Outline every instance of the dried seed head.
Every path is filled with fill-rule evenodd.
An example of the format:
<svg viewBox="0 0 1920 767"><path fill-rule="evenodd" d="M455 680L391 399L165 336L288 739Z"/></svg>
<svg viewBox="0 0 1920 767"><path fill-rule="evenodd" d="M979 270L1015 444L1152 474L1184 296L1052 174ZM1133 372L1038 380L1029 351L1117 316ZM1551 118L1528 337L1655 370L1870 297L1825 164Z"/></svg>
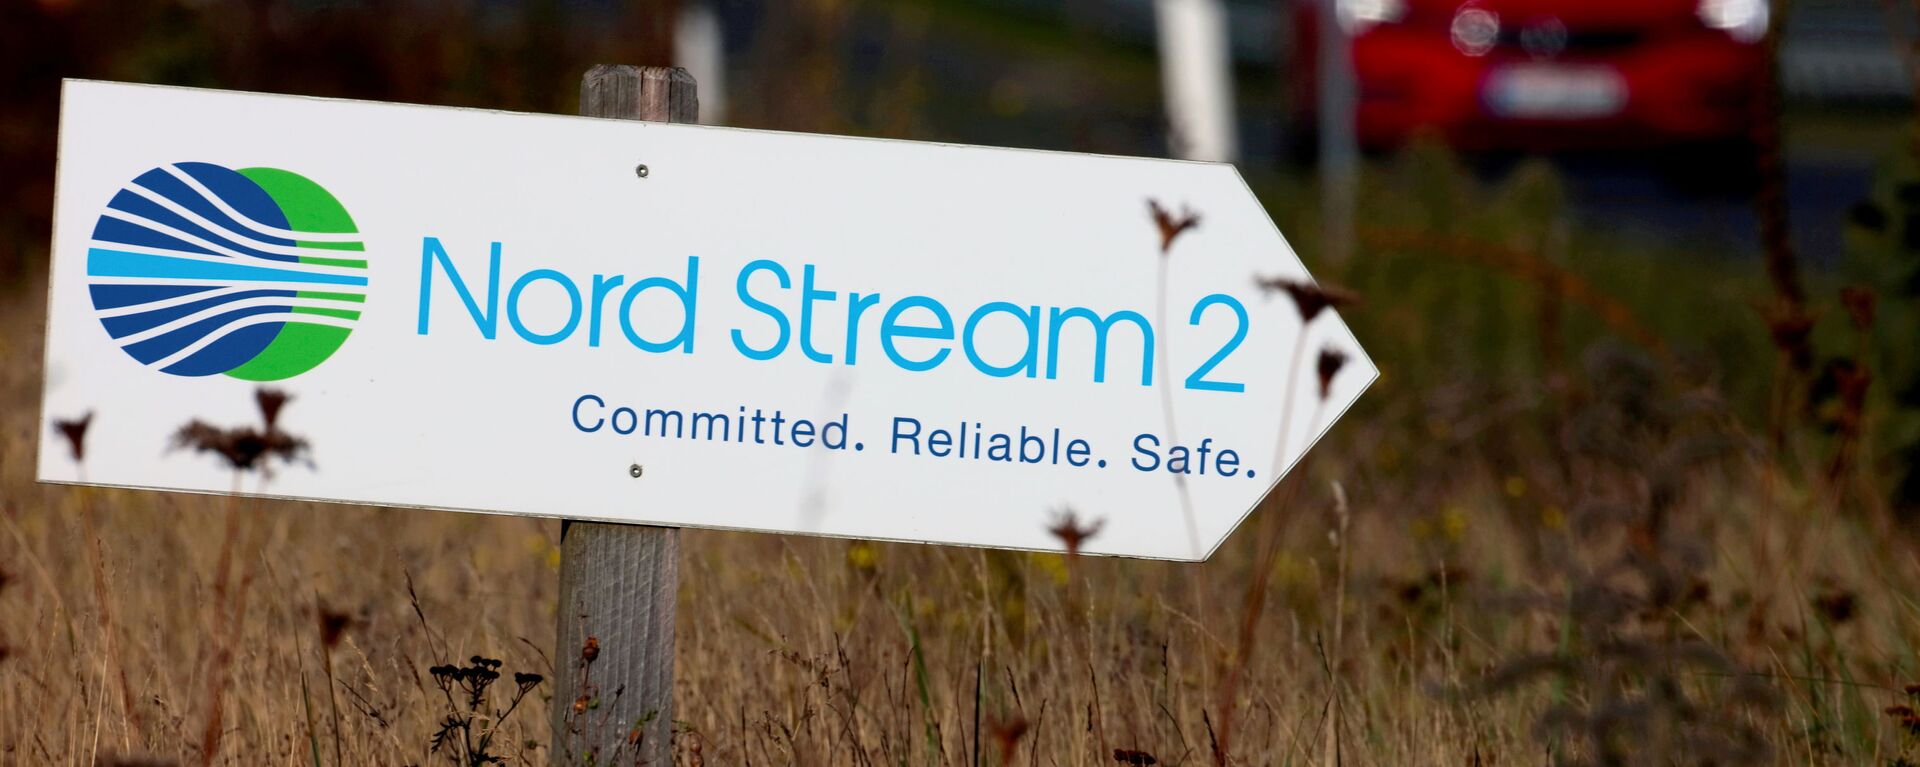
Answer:
<svg viewBox="0 0 1920 767"><path fill-rule="evenodd" d="M54 424L55 430L67 440L70 450L70 455L75 462L83 462L85 455L85 435L93 416L93 412L89 411L78 419L66 420L56 420Z"/></svg>
<svg viewBox="0 0 1920 767"><path fill-rule="evenodd" d="M1871 202L1859 202L1850 208L1847 215L1848 219L1852 224L1876 233L1885 231L1890 221L1887 212L1882 208Z"/></svg>
<svg viewBox="0 0 1920 767"><path fill-rule="evenodd" d="M276 458L289 463L299 459L306 453L308 445L304 439L277 429L264 432L248 427L222 429L196 419L183 426L173 435L172 446L176 449L190 449L196 452L215 454L224 459L232 469L243 471L263 468L262 459Z"/></svg>
<svg viewBox="0 0 1920 767"><path fill-rule="evenodd" d="M354 622L353 618L345 613L331 609L323 603L316 608L316 614L323 648L329 649L336 646L348 628L352 626Z"/></svg>
<svg viewBox="0 0 1920 767"><path fill-rule="evenodd" d="M1069 556L1077 556L1085 542L1098 534L1105 520L1094 520L1083 524L1073 509L1069 508L1056 514L1055 522L1048 527L1049 532L1061 541Z"/></svg>
<svg viewBox="0 0 1920 767"><path fill-rule="evenodd" d="M282 390L266 387L256 389L255 395L256 403L261 414L263 423L266 431L271 432L277 430L277 419L282 408L291 400L291 396Z"/></svg>
<svg viewBox="0 0 1920 767"><path fill-rule="evenodd" d="M1127 765L1141 767L1158 764L1157 759L1145 751L1121 749L1115 749L1113 755L1116 762Z"/></svg>
<svg viewBox="0 0 1920 767"><path fill-rule="evenodd" d="M1872 376L1870 369L1858 361L1847 360L1833 367L1833 371L1837 390L1843 402L1851 409L1857 410L1863 406L1867 391L1871 384Z"/></svg>
<svg viewBox="0 0 1920 767"><path fill-rule="evenodd" d="M1320 396L1323 401L1329 397L1331 383L1348 359L1348 355L1340 350L1330 347L1321 349L1317 363Z"/></svg>
<svg viewBox="0 0 1920 767"><path fill-rule="evenodd" d="M170 759L158 757L119 755L100 755L94 763L99 767L175 767L178 763Z"/></svg>
<svg viewBox="0 0 1920 767"><path fill-rule="evenodd" d="M1280 277L1256 278L1256 285L1266 293L1285 293L1293 301L1304 325L1310 323L1328 308L1338 309L1359 304L1359 294L1330 284L1317 284L1309 281Z"/></svg>
<svg viewBox="0 0 1920 767"><path fill-rule="evenodd" d="M990 735L998 746L1002 764L1012 764L1014 755L1019 742L1031 727L1030 723L1024 718L1016 717L1009 720L995 720L989 724Z"/></svg>
<svg viewBox="0 0 1920 767"><path fill-rule="evenodd" d="M1862 331L1870 330L1874 323L1876 311L1876 295L1872 289L1861 285L1849 285L1840 290L1840 299L1855 327Z"/></svg>
<svg viewBox="0 0 1920 767"><path fill-rule="evenodd" d="M1161 252L1163 256L1168 254L1173 243L1178 236L1188 230L1198 228L1200 216L1189 208L1183 208L1181 213L1177 216L1161 206L1156 200L1149 199L1148 203L1150 214L1161 236Z"/></svg>
<svg viewBox="0 0 1920 767"><path fill-rule="evenodd" d="M1856 597L1849 591L1831 591L1817 596L1814 601L1815 607L1828 623L1835 625L1846 624L1856 615Z"/></svg>
<svg viewBox="0 0 1920 767"><path fill-rule="evenodd" d="M581 652L581 657L585 662L590 664L596 660L600 651L599 643L596 636L588 636L583 645Z"/></svg>
<svg viewBox="0 0 1920 767"><path fill-rule="evenodd" d="M1775 302L1762 307L1761 312L1769 328L1771 341L1776 348L1788 357L1795 370L1805 372L1812 366L1813 354L1810 338L1815 318L1796 305L1786 302Z"/></svg>

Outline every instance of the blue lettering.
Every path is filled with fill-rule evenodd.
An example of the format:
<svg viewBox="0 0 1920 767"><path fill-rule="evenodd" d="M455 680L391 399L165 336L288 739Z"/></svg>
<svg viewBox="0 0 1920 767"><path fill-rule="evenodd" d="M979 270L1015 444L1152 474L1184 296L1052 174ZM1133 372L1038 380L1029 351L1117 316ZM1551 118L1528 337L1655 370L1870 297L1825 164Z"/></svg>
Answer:
<svg viewBox="0 0 1920 767"><path fill-rule="evenodd" d="M943 305L929 297L915 295L906 297L890 307L883 318L880 331L880 340L883 351L895 364L906 370L920 372L931 370L943 362L950 353L950 348L941 347L930 357L924 360L909 360L898 352L895 342L896 337L950 341L954 338L952 318ZM932 327L905 325L900 324L901 316L907 309L922 308L933 314L936 325Z"/></svg>
<svg viewBox="0 0 1920 767"><path fill-rule="evenodd" d="M615 409L610 420L610 424L614 432L623 435L629 435L634 432L638 424L638 418L636 412L628 407L623 406ZM625 416L625 427L622 427L622 416Z"/></svg>
<svg viewBox="0 0 1920 767"><path fill-rule="evenodd" d="M424 336L429 333L432 276L436 259L484 337L492 341L497 333L499 282L502 245L497 242L492 243L490 251L486 308L483 312L438 238L428 237L423 239L423 249L417 324L417 333Z"/></svg>
<svg viewBox="0 0 1920 767"><path fill-rule="evenodd" d="M988 375L998 377L1008 377L1024 371L1025 375L1030 378L1036 375L1039 339L1039 306L1024 308L1008 302L998 301L983 305L974 311L965 324L962 339L962 346L967 357L976 369ZM1027 333L1027 343L1025 351L1017 361L1008 366L994 366L984 361L978 354L974 341L976 329L986 316L994 313L1005 313L1020 319Z"/></svg>
<svg viewBox="0 0 1920 767"><path fill-rule="evenodd" d="M736 291L739 297L748 307L774 318L778 331L777 341L765 349L754 349L748 345L740 329L731 330L732 343L740 353L750 359L763 361L772 359L782 353L788 344L791 334L790 324L784 313L774 306L751 296L748 289L751 276L758 271L769 271L775 276L781 289L791 288L791 282L787 271L774 261L763 259L750 262L739 274L736 284Z"/></svg>
<svg viewBox="0 0 1920 767"><path fill-rule="evenodd" d="M1144 433L1137 436L1133 443L1134 450L1142 456L1152 461L1144 466L1140 457L1136 457L1131 460L1133 467L1140 471L1153 471L1159 468L1161 461L1160 457L1154 449L1160 444L1158 438L1151 434Z"/></svg>
<svg viewBox="0 0 1920 767"><path fill-rule="evenodd" d="M509 292L507 300L507 311L509 322L516 333L529 342L541 345L555 344L569 336L577 327L581 319L582 309L582 297L578 288L563 273L550 269L536 269L525 274L516 280ZM534 282L541 279L549 280L563 287L569 299L569 313L567 321L558 331L547 334L536 333L527 328L520 317L519 302L524 290Z"/></svg>
<svg viewBox="0 0 1920 767"><path fill-rule="evenodd" d="M894 417L893 422L891 452L898 454L900 450L900 444L902 440L907 440L914 455L920 455L919 435L921 430L921 423L916 419L905 417ZM912 426L910 432L902 430L908 425Z"/></svg>
<svg viewBox="0 0 1920 767"><path fill-rule="evenodd" d="M609 279L603 275L595 275L592 282L589 318L589 347L596 347L600 345L604 300L609 293L624 282L625 277L616 275Z"/></svg>
<svg viewBox="0 0 1920 767"><path fill-rule="evenodd" d="M620 305L621 330L630 343L641 350L654 353L666 352L677 346L684 353L693 353L699 261L698 257L689 257L684 286L664 277L651 277L634 283L622 297ZM641 292L651 288L662 288L674 294L679 300L683 314L682 327L672 338L658 342L649 341L640 336L632 323L632 305Z"/></svg>
<svg viewBox="0 0 1920 767"><path fill-rule="evenodd" d="M1122 320L1134 323L1141 332L1143 340L1141 386L1151 386L1154 349L1153 328L1143 315L1130 310L1122 310L1103 318L1087 308L1073 307L1065 310L1055 307L1050 310L1048 346L1050 350L1046 377L1050 380L1057 378L1061 330L1067 319L1084 318L1095 330L1095 348L1093 380L1096 384L1104 382L1108 344L1108 330Z"/></svg>
<svg viewBox="0 0 1920 767"><path fill-rule="evenodd" d="M877 304L882 297L878 294L865 295L858 293L849 293L849 304L846 334L845 364L852 365L857 363L857 342L860 318L865 310Z"/></svg>
<svg viewBox="0 0 1920 767"><path fill-rule="evenodd" d="M589 433L599 430L604 423L604 418L596 420L590 428L580 420L581 404L590 401L604 408L606 402L595 395L587 394L579 397L574 404L572 411L572 420L577 430Z"/></svg>
<svg viewBox="0 0 1920 767"><path fill-rule="evenodd" d="M837 292L818 290L814 288L815 266L807 263L803 269L801 314L799 335L801 351L811 360L821 363L832 363L832 355L816 351L811 342L812 335L813 305L816 300L834 301L837 297Z"/></svg>

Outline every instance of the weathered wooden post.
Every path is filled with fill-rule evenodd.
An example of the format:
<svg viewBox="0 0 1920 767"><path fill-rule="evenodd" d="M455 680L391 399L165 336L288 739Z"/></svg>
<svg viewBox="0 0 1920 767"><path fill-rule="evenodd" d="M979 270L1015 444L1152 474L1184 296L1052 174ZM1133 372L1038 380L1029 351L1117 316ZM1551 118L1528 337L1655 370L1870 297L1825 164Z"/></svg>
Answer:
<svg viewBox="0 0 1920 767"><path fill-rule="evenodd" d="M672 698L679 549L677 528L588 522L563 522L554 689L552 764L578 765L586 754L598 750L594 763L605 763L616 747L638 749L637 764L671 765ZM695 81L683 68L596 65L583 76L579 109L583 116L683 123L697 122L698 106Z"/></svg>

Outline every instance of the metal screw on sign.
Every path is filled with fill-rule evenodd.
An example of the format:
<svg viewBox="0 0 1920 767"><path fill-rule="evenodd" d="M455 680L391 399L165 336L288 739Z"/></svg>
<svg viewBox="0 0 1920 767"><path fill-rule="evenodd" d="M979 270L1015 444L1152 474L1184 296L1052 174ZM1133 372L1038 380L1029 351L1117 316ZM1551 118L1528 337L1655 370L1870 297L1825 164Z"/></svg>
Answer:
<svg viewBox="0 0 1920 767"><path fill-rule="evenodd" d="M639 164L635 169L636 176L643 179L649 177L650 173L649 167L645 164Z"/></svg>
<svg viewBox="0 0 1920 767"><path fill-rule="evenodd" d="M642 465L635 463L630 466L629 471L630 476L637 479L642 477L644 470Z"/></svg>

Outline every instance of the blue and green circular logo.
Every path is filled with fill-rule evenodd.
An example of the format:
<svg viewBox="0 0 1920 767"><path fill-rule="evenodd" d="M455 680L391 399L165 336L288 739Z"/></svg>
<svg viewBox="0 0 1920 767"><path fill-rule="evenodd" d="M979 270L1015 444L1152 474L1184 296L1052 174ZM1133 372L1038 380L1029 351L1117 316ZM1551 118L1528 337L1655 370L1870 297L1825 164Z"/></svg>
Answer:
<svg viewBox="0 0 1920 767"><path fill-rule="evenodd" d="M349 213L329 191L299 174L275 168L229 168L202 162L185 162L148 170L116 194L94 228L87 266L91 299L105 330L135 360L166 373L184 376L225 375L254 382L287 379L316 367L342 346L360 315L368 282L364 243Z"/></svg>

